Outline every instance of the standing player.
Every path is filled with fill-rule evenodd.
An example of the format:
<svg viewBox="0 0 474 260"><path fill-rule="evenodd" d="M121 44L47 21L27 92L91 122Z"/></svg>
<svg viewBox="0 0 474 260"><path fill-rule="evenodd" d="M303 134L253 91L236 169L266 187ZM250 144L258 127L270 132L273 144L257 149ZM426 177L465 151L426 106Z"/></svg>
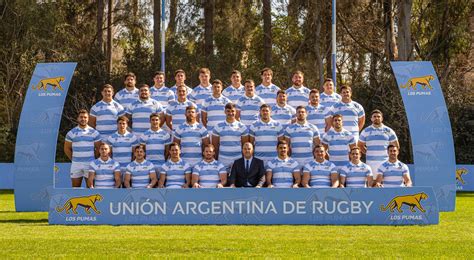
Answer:
<svg viewBox="0 0 474 260"><path fill-rule="evenodd" d="M180 84L177 88L177 98L175 101L171 101L168 106L166 110L166 124L170 130L176 129L180 125L185 122L186 118L185 113L187 106L193 106L198 107L193 102L187 99L187 91L186 86ZM197 111L199 112L199 108Z"/></svg>
<svg viewBox="0 0 474 260"><path fill-rule="evenodd" d="M165 108L167 107L170 101L175 100L175 96L172 90L171 90L167 87L164 85L165 81L165 73L161 71L158 71L154 73L153 81L154 79L154 84L150 89L151 98L152 98L158 101Z"/></svg>
<svg viewBox="0 0 474 260"><path fill-rule="evenodd" d="M272 83L273 71L269 68L265 68L261 70L261 76L262 80L261 84L256 87L256 94L263 99L266 104L270 105L270 107L271 107L276 104L276 101L277 93L280 89L280 88Z"/></svg>
<svg viewBox="0 0 474 260"><path fill-rule="evenodd" d="M182 124L175 130L174 135L174 142L182 146L182 158L192 167L202 159L202 153L203 149L209 142L209 135L207 129L197 121L197 112L195 106L188 106L186 109L186 122Z"/></svg>
<svg viewBox="0 0 474 260"><path fill-rule="evenodd" d="M272 160L267 163L266 168L266 179L268 188L298 188L301 180L301 176L299 163L293 159L288 156L289 148L289 144L285 141L280 141L277 146L278 156Z"/></svg>
<svg viewBox="0 0 474 260"><path fill-rule="evenodd" d="M230 170L232 164L236 159L240 158L242 153L241 148L243 144L247 141L247 137L248 131L246 126L242 123L236 120L235 116L236 112L235 104L229 102L225 107L226 120L217 124L213 130L212 135L212 143L214 147L215 152L218 156L217 159L222 163Z"/></svg>
<svg viewBox="0 0 474 260"><path fill-rule="evenodd" d="M253 80L246 80L244 84L245 88L245 95L240 98L237 102L237 117L244 125L249 126L258 119L259 110L260 106L264 104L264 100L255 94L255 84Z"/></svg>
<svg viewBox="0 0 474 260"><path fill-rule="evenodd" d="M388 150L389 158L384 162L380 165L377 171L376 183L375 187L411 187L412 183L408 166L398 160L399 149L398 146L393 145L389 145Z"/></svg>
<svg viewBox="0 0 474 260"><path fill-rule="evenodd" d="M202 116L202 122L204 126L208 129L208 131L212 133L213 128L220 122L224 121L226 116L225 115L225 105L231 102L230 100L221 94L223 85L220 80L217 79L212 82L212 89L213 93L212 96L205 100L202 106L201 114Z"/></svg>
<svg viewBox="0 0 474 260"><path fill-rule="evenodd" d="M132 159L132 155L133 147L139 144L138 139L134 134L127 131L128 123L129 119L125 116L122 116L117 119L117 131L108 138L105 142L111 146L113 154L113 159L120 164L121 170L123 177L125 176L125 170L126 166L130 163Z"/></svg>
<svg viewBox="0 0 474 260"><path fill-rule="evenodd" d="M164 121L164 112L163 108L159 102L151 98L150 97L150 93L149 86L145 84L141 85L139 90L140 94L140 98L131 104L128 109L127 113L131 115L132 121L132 127L134 134L138 137L150 128L150 123L149 118L151 114L159 114L160 118L161 126Z"/></svg>
<svg viewBox="0 0 474 260"><path fill-rule="evenodd" d="M338 94L334 92L334 84L332 79L327 77L324 81L323 88L324 91L320 94L320 104L324 106L329 108L333 106L336 103L340 102L342 97Z"/></svg>
<svg viewBox="0 0 474 260"><path fill-rule="evenodd" d="M165 162L161 168L158 187L161 188L189 188L191 183L191 179L192 167L186 162L181 159L180 154L180 149L179 144L173 142L170 146L170 158Z"/></svg>
<svg viewBox="0 0 474 260"><path fill-rule="evenodd" d="M126 169L126 173L125 177L124 186L127 188L153 188L157 183L157 178L154 164L145 159L146 153L145 147L143 145L139 145L134 148L134 152L135 160L128 165Z"/></svg>
<svg viewBox="0 0 474 260"><path fill-rule="evenodd" d="M309 94L310 90L304 86L303 85L304 80L304 76L303 72L299 71L295 71L293 74L292 78L293 86L287 89L286 92L288 96L288 104L293 107L295 108L299 106L306 106L308 103Z"/></svg>
<svg viewBox="0 0 474 260"><path fill-rule="evenodd" d="M364 163L360 160L361 154L359 147L353 147L350 152L350 162L340 169L340 177L341 187L361 188L368 187L372 187L373 179L371 170L369 166Z"/></svg>
<svg viewBox="0 0 474 260"><path fill-rule="evenodd" d="M343 124L346 129L352 133L356 141L356 143L359 138L359 132L364 125L365 121L365 115L364 108L358 103L352 100L352 90L350 86L341 86L341 92L342 98L341 102L335 103L328 112L326 119L326 131L328 131L331 125L332 120L331 117L336 114L341 114L343 117Z"/></svg>
<svg viewBox="0 0 474 260"><path fill-rule="evenodd" d="M260 108L260 119L254 122L249 128L249 141L254 144L255 150L255 157L256 157L264 161L265 165L269 161L273 159L277 156L277 152L274 150L279 140L283 140L283 128L280 123L274 120L270 117L271 110L269 104L263 104Z"/></svg>
<svg viewBox="0 0 474 260"><path fill-rule="evenodd" d="M325 118L328 112L328 108L324 106L319 103L320 99L320 95L318 91L316 89L312 89L310 92L309 99L309 104L306 108L308 112L308 119L307 117L308 122L318 127L318 131L319 130L321 134L325 132L326 122L325 123Z"/></svg>
<svg viewBox="0 0 474 260"><path fill-rule="evenodd" d="M199 78L200 84L194 88L192 92L189 97L189 99L195 103L198 107L200 109L204 101L212 95L212 86L210 82L210 76L211 78L210 70L207 68L201 68L199 71Z"/></svg>
<svg viewBox="0 0 474 260"><path fill-rule="evenodd" d="M91 109L89 123L89 125L97 130L101 135L102 141L105 141L109 136L115 132L116 126L116 121L118 117L123 116L126 112L123 106L113 99L114 90L112 85L107 84L103 86L101 94L102 94L102 100L95 104Z"/></svg>
<svg viewBox="0 0 474 260"><path fill-rule="evenodd" d="M230 100L235 104L239 99L240 97L244 96L245 92L244 86L241 83L242 78L241 76L241 72L237 70L233 70L231 76L231 85L229 86L223 90L222 94Z"/></svg>
<svg viewBox="0 0 474 260"><path fill-rule="evenodd" d="M349 162L348 152L357 145L352 133L343 128L343 116L337 114L332 117L333 123L332 122L333 127L323 135L322 139L322 143L328 152L329 156L329 160L335 164L339 168L345 165Z"/></svg>
<svg viewBox="0 0 474 260"><path fill-rule="evenodd" d="M203 154L203 160L194 166L192 173L192 188L222 188L226 185L228 172L226 171L226 167L220 162L214 159L215 155L215 150L213 144L209 144L205 146Z"/></svg>
<svg viewBox="0 0 474 260"><path fill-rule="evenodd" d="M330 187L335 188L339 187L339 175L337 171L336 166L331 162L325 159L326 153L324 146L320 145L316 145L313 152L314 156L314 160L306 164L303 168L303 173L302 186L308 188L328 188Z"/></svg>
<svg viewBox="0 0 474 260"><path fill-rule="evenodd" d="M181 85L185 86L187 91L187 95L190 95L193 91L193 89L189 87L185 84L186 76L185 71L181 69L177 69L174 74L175 76L175 85L169 89L172 90L176 98L177 96L177 86L181 86Z"/></svg>
<svg viewBox="0 0 474 260"><path fill-rule="evenodd" d="M139 90L135 87L136 83L136 77L134 73L129 72L125 75L124 80L125 88L117 92L114 98L114 99L124 107L124 109L128 109L128 108L133 102L139 98Z"/></svg>
<svg viewBox="0 0 474 260"><path fill-rule="evenodd" d="M294 121L295 119L296 109L291 106L287 104L287 95L285 91L281 90L280 89L277 93L276 103L271 109L272 113L271 117L282 125L284 129Z"/></svg>
<svg viewBox="0 0 474 260"><path fill-rule="evenodd" d="M119 188L121 185L121 176L120 167L119 163L114 160L110 158L110 146L105 143L101 143L99 149L100 157L90 163L89 174L88 183L89 181L89 188Z"/></svg>
<svg viewBox="0 0 474 260"><path fill-rule="evenodd" d="M284 134L285 140L290 144L292 157L299 163L300 169L307 163L313 159L312 151L314 146L320 143L320 136L317 127L307 122L306 118L307 116L306 108L303 106L299 106L296 111L297 121L286 128Z"/></svg>
<svg viewBox="0 0 474 260"><path fill-rule="evenodd" d="M160 116L157 114L151 114L150 117L151 128L144 133L140 138L140 142L142 145L146 145L147 153L148 153L147 157L149 161L153 163L156 167L160 167L164 163L166 158L168 154L168 146L171 142L171 135L166 131L160 128ZM159 172L158 170L155 172Z"/></svg>
<svg viewBox="0 0 474 260"><path fill-rule="evenodd" d="M376 109L377 110L372 111L371 116L372 125L367 127L361 132L359 141L358 142L358 146L361 150L362 153L366 153L366 162L371 168L374 173L376 172L381 163L382 163L388 159L387 148L389 145L393 145L399 147L398 139L395 133L392 129L387 126L383 125L383 115L381 111Z"/></svg>
<svg viewBox="0 0 474 260"><path fill-rule="evenodd" d="M83 178L85 178L87 184L90 162L95 159L95 154L98 149L100 142L100 133L88 125L89 115L87 111L83 109L79 111L77 119L78 125L67 133L64 144L64 152L71 161L71 167L70 171L72 187L81 187Z"/></svg>

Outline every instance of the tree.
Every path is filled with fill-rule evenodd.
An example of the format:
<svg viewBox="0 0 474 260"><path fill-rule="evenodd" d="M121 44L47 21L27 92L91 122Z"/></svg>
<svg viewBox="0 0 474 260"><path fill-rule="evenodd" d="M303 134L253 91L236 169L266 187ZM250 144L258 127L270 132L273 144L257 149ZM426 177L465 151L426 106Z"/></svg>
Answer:
<svg viewBox="0 0 474 260"><path fill-rule="evenodd" d="M398 44L398 48L399 60L405 61L413 59L412 52L413 47L411 37L411 18L412 0L399 0L398 6L399 12Z"/></svg>
<svg viewBox="0 0 474 260"><path fill-rule="evenodd" d="M98 49L100 53L103 53L103 27L104 11L105 7L104 2L104 0L98 0L97 3L97 34L96 39L97 37L97 43Z"/></svg>
<svg viewBox="0 0 474 260"><path fill-rule="evenodd" d="M262 11L263 19L263 23L264 45L264 62L266 67L271 67L272 65L272 31L271 18L272 20L271 13L271 4L270 0L263 0L263 6Z"/></svg>
<svg viewBox="0 0 474 260"><path fill-rule="evenodd" d="M215 5L214 0L204 0L204 17L205 21L204 30L204 53L208 58L212 56L214 51L214 43L213 45L214 37L214 7Z"/></svg>
<svg viewBox="0 0 474 260"><path fill-rule="evenodd" d="M107 73L109 78L111 77L113 66L113 37L113 0L108 0L107 19L107 46L106 50L107 64Z"/></svg>
<svg viewBox="0 0 474 260"><path fill-rule="evenodd" d="M161 0L153 0L153 60L155 65L159 64L160 60L160 52L161 54L160 45L160 36L161 16Z"/></svg>

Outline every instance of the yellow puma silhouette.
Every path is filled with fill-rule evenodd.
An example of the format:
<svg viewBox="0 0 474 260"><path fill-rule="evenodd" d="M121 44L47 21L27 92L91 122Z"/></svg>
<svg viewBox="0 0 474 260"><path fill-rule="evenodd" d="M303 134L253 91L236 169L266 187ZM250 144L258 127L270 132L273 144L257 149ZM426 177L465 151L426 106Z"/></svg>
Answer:
<svg viewBox="0 0 474 260"><path fill-rule="evenodd" d="M96 208L95 203L96 201L100 201L104 198L99 194L94 195L81 197L77 197L69 199L69 200L64 203L63 207L56 207L56 212L62 212L64 209L67 215L71 209L74 214L78 214L77 210L76 210L78 206L83 206L85 211L89 216L90 212L90 208L91 208L96 212L94 213L100 214L101 212Z"/></svg>
<svg viewBox="0 0 474 260"><path fill-rule="evenodd" d="M399 86L402 88L406 88L410 89L417 90L416 87L417 84L421 85L425 91L427 86L431 91L432 89L432 87L429 82L435 79L434 78L432 75L426 75L428 76L416 77L412 78L408 80L408 82L404 85Z"/></svg>
<svg viewBox="0 0 474 260"><path fill-rule="evenodd" d="M388 209L389 209L392 213L396 207L397 211L401 213L403 212L401 208L404 204L408 205L411 212L415 212L417 211L413 208L416 207L422 212L425 212L424 208L421 206L420 201L424 199L427 199L429 197L423 192L411 195L399 196L395 197L388 203L386 207L383 205L380 206L380 210L384 212Z"/></svg>
<svg viewBox="0 0 474 260"><path fill-rule="evenodd" d="M47 91L47 86L50 85L53 87L53 90L60 89L58 90L63 90L62 85L61 87L60 82L64 81L66 79L63 77L57 77L53 78L48 78L40 80L40 81L36 86L34 85L33 84L32 89L38 90L42 90Z"/></svg>
<svg viewBox="0 0 474 260"><path fill-rule="evenodd" d="M456 169L456 180L460 183L464 185L465 183L465 182L462 177L462 175L464 175L468 173L468 170L464 168L459 168L461 169Z"/></svg>

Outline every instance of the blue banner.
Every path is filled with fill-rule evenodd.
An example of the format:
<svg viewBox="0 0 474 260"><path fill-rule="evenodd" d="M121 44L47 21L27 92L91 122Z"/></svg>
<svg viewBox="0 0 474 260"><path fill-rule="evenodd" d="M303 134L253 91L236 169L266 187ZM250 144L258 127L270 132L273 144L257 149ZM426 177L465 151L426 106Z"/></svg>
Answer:
<svg viewBox="0 0 474 260"><path fill-rule="evenodd" d="M457 165L456 174L456 187L458 191L474 191L474 165Z"/></svg>
<svg viewBox="0 0 474 260"><path fill-rule="evenodd" d="M440 211L453 211L455 208L455 203L456 189L454 173L456 169L454 147L450 122L448 113L440 84L431 62L390 62L395 75L403 101L408 120L413 152L414 164L415 168L414 185L432 186L436 194Z"/></svg>
<svg viewBox="0 0 474 260"><path fill-rule="evenodd" d="M47 211L50 198L48 191L53 185L53 175L56 152L56 145L63 108L67 92L77 63L45 63L43 64L37 64L28 88L21 114L17 135L15 153L15 176L14 180L15 198L16 211Z"/></svg>
<svg viewBox="0 0 474 260"><path fill-rule="evenodd" d="M109 224L113 225L132 224L279 224L320 224L343 225L363 224L372 225L422 225L439 223L439 211L432 187L415 187L411 188L378 188L356 189L347 188L333 189L258 189L254 188L246 189L127 189L54 189L49 210L49 223L65 225L90 225Z"/></svg>

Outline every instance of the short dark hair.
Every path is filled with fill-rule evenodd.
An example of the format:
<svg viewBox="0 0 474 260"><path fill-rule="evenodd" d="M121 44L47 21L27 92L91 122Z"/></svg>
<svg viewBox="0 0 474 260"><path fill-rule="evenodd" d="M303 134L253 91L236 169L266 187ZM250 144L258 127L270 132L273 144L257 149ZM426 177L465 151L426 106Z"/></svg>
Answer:
<svg viewBox="0 0 474 260"><path fill-rule="evenodd" d="M347 89L351 91L352 91L352 88L348 85L343 85L340 87L340 91L344 91L342 90Z"/></svg>
<svg viewBox="0 0 474 260"><path fill-rule="evenodd" d="M254 80L250 79L246 79L244 83L244 86L246 83L253 84L255 87L255 84Z"/></svg>
<svg viewBox="0 0 474 260"><path fill-rule="evenodd" d="M298 105L300 106L297 106L296 111L301 110L299 109L304 109L306 112L306 107L302 105Z"/></svg>
<svg viewBox="0 0 474 260"><path fill-rule="evenodd" d="M387 151L388 151L392 148L397 148L399 151L399 147L395 145L391 144L389 146L388 144Z"/></svg>
<svg viewBox="0 0 474 260"><path fill-rule="evenodd" d="M241 72L238 70L234 70L231 72L231 76L232 75L236 74L241 75Z"/></svg>
<svg viewBox="0 0 474 260"><path fill-rule="evenodd" d="M80 109L78 112L77 116L79 116L81 114L88 114L89 116L89 114L88 110L84 109Z"/></svg>
<svg viewBox="0 0 474 260"><path fill-rule="evenodd" d="M329 82L333 82L333 79L331 78L325 78L323 83Z"/></svg>
<svg viewBox="0 0 474 260"><path fill-rule="evenodd" d="M210 144L206 144L203 149L204 150L206 148L212 148L215 152L215 146L213 144L209 143Z"/></svg>
<svg viewBox="0 0 474 260"><path fill-rule="evenodd" d="M199 74L210 74L211 73L209 69L210 68L200 68L199 70Z"/></svg>
<svg viewBox="0 0 474 260"><path fill-rule="evenodd" d="M265 103L260 106L260 110L262 110L264 108L269 108L271 111L271 106Z"/></svg>
<svg viewBox="0 0 474 260"><path fill-rule="evenodd" d="M310 94L309 92L310 95L314 93L318 94L319 96L319 91L316 89L311 89Z"/></svg>
<svg viewBox="0 0 474 260"><path fill-rule="evenodd" d="M114 87L110 84L105 84L102 86L102 90L109 88L113 89L111 90L114 91Z"/></svg>
<svg viewBox="0 0 474 260"><path fill-rule="evenodd" d="M159 117L157 118L161 119L160 116L160 114L158 113L151 113L149 117L150 121L153 117Z"/></svg>
<svg viewBox="0 0 474 260"><path fill-rule="evenodd" d="M268 71L272 74L270 75L273 75L273 72L271 68L266 67L264 68L260 71L260 72L262 76L264 72Z"/></svg>
<svg viewBox="0 0 474 260"><path fill-rule="evenodd" d="M129 122L129 118L125 116L122 116L118 117L116 121L117 123L121 121L123 121L127 123Z"/></svg>
<svg viewBox="0 0 474 260"><path fill-rule="evenodd" d="M230 109L235 109L236 107L237 106L233 103L227 103L225 106L225 110Z"/></svg>
<svg viewBox="0 0 474 260"><path fill-rule="evenodd" d="M145 84L141 84L139 87L139 89L144 88L145 88L145 87L149 89L150 88L149 85Z"/></svg>
<svg viewBox="0 0 474 260"><path fill-rule="evenodd" d="M140 148L144 150L145 154L146 152L146 146L143 144L139 144L133 148L134 153L137 149L141 149Z"/></svg>
<svg viewBox="0 0 474 260"><path fill-rule="evenodd" d="M183 69L179 69L174 72L174 76L175 76L180 73L184 73L182 74L186 75L185 71Z"/></svg>
<svg viewBox="0 0 474 260"><path fill-rule="evenodd" d="M131 77L135 79L136 79L136 75L132 72L129 72L125 74L124 79L125 80L129 77Z"/></svg>
<svg viewBox="0 0 474 260"><path fill-rule="evenodd" d="M281 94L285 94L286 96L286 92L285 91L280 89L280 90L277 91L277 96Z"/></svg>
<svg viewBox="0 0 474 260"><path fill-rule="evenodd" d="M371 115L376 114L381 114L383 117L383 113L378 109L374 109L371 113Z"/></svg>
<svg viewBox="0 0 474 260"><path fill-rule="evenodd" d="M304 76L304 73L300 70L295 70L292 75L293 76L297 74L299 74L303 76Z"/></svg>
<svg viewBox="0 0 474 260"><path fill-rule="evenodd" d="M212 81L212 85L216 84L223 85L222 81L218 79L216 79Z"/></svg>
<svg viewBox="0 0 474 260"><path fill-rule="evenodd" d="M278 140L277 147L279 147L281 145L289 145L289 143L285 140L280 140L279 142Z"/></svg>
<svg viewBox="0 0 474 260"><path fill-rule="evenodd" d="M162 75L165 76L165 73L162 71L155 71L154 73L154 77L158 75Z"/></svg>
<svg viewBox="0 0 474 260"><path fill-rule="evenodd" d="M342 120L343 116L340 114L336 114L332 116L332 119L337 118L341 118Z"/></svg>
<svg viewBox="0 0 474 260"><path fill-rule="evenodd" d="M177 143L176 142L172 142L169 146L170 150L172 147L176 147L180 148L180 145Z"/></svg>
<svg viewBox="0 0 474 260"><path fill-rule="evenodd" d="M197 111L197 109L194 105L190 105L186 107L185 112L187 112L189 110L193 109Z"/></svg>

